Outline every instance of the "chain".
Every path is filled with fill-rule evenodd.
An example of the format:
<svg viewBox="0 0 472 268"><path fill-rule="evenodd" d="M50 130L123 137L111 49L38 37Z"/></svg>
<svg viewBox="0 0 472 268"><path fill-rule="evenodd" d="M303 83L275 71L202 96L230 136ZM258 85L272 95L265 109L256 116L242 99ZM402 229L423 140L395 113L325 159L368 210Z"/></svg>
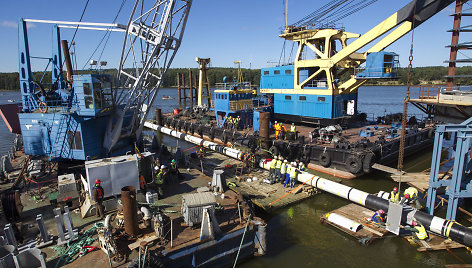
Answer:
<svg viewBox="0 0 472 268"><path fill-rule="evenodd" d="M407 90L403 105L402 123L402 127L401 131L399 151L397 168L400 172L400 177L398 185L398 190L400 193L400 189L402 180L402 176L403 172L400 171L403 169L404 152L405 144L406 129L407 119L408 105L410 98L411 76L412 72L413 50L414 33L415 25L416 4L416 0L415 3L414 10L412 18L412 27L411 42L409 60L408 70L407 85Z"/></svg>

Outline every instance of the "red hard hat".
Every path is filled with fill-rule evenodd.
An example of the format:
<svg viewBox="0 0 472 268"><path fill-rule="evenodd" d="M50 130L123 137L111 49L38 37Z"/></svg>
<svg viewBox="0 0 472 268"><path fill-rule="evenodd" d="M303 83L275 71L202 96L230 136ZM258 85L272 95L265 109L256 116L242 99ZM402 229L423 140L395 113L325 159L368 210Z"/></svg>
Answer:
<svg viewBox="0 0 472 268"><path fill-rule="evenodd" d="M394 187L393 190L394 192L398 192L398 188L396 187Z"/></svg>
<svg viewBox="0 0 472 268"><path fill-rule="evenodd" d="M102 182L98 179L96 179L95 182L95 184L100 184Z"/></svg>
<svg viewBox="0 0 472 268"><path fill-rule="evenodd" d="M416 221L412 221L412 225L415 226L417 226L418 225Z"/></svg>
<svg viewBox="0 0 472 268"><path fill-rule="evenodd" d="M403 196L407 199L409 199L410 198L409 194L406 194Z"/></svg>
<svg viewBox="0 0 472 268"><path fill-rule="evenodd" d="M378 211L379 214L384 214L385 212L381 209L379 210Z"/></svg>

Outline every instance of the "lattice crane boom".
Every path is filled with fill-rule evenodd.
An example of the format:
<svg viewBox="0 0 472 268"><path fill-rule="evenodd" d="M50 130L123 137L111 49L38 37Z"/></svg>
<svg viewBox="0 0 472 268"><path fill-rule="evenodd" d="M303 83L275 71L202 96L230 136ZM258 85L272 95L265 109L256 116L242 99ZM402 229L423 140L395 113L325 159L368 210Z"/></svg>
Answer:
<svg viewBox="0 0 472 268"><path fill-rule="evenodd" d="M120 139L128 137L139 137L148 114L160 87L164 76L181 44L192 0L159 0L151 2L143 0L136 0L126 30L118 74L120 78L125 77L131 84L130 88L117 93L116 102L119 107L110 121L105 135L104 146L110 152Z"/></svg>

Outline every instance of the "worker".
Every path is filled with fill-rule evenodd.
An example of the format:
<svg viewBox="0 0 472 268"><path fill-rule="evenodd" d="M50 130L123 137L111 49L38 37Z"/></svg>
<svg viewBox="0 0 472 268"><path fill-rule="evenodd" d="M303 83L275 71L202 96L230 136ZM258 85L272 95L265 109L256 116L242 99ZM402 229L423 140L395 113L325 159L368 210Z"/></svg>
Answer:
<svg viewBox="0 0 472 268"><path fill-rule="evenodd" d="M143 175L142 174L139 178L139 182L140 188L144 193L147 191L147 183Z"/></svg>
<svg viewBox="0 0 472 268"><path fill-rule="evenodd" d="M280 124L277 123L277 121L275 121L274 130L275 128L275 138L278 139L279 139L280 132L281 128Z"/></svg>
<svg viewBox="0 0 472 268"><path fill-rule="evenodd" d="M93 192L92 191L93 197L93 199L96 203L96 216L101 218L102 220L104 217L104 207L103 203L104 195L104 191L102 187L101 186L101 181L98 179L96 179L94 183Z"/></svg>
<svg viewBox="0 0 472 268"><path fill-rule="evenodd" d="M290 181L290 175L292 168L293 168L292 163L287 163L286 166L286 176L284 184L284 187L288 187L286 186L289 185Z"/></svg>
<svg viewBox="0 0 472 268"><path fill-rule="evenodd" d="M283 160L281 165L280 172L280 181L283 185L286 179L287 164L287 160Z"/></svg>
<svg viewBox="0 0 472 268"><path fill-rule="evenodd" d="M234 127L237 131L239 128L240 120L240 116L237 116L237 118L235 118L235 127Z"/></svg>
<svg viewBox="0 0 472 268"><path fill-rule="evenodd" d="M279 182L281 179L281 172L282 160L283 158L279 155L276 162L275 171L275 182Z"/></svg>
<svg viewBox="0 0 472 268"><path fill-rule="evenodd" d="M415 242L419 242L421 240L425 241L429 241L432 239L430 239L428 234L426 231L425 227L420 222L415 219L413 219L412 224L413 228L409 227L405 227L405 229L409 230L414 234L413 239Z"/></svg>
<svg viewBox="0 0 472 268"><path fill-rule="evenodd" d="M227 126L228 128L232 128L232 116L228 116L226 120Z"/></svg>
<svg viewBox="0 0 472 268"><path fill-rule="evenodd" d="M292 123L290 128L290 132L291 132L295 133L296 131L296 125L295 127L294 123Z"/></svg>
<svg viewBox="0 0 472 268"><path fill-rule="evenodd" d="M299 169L300 171L301 172L306 171L306 168L303 162L301 162L300 165Z"/></svg>
<svg viewBox="0 0 472 268"><path fill-rule="evenodd" d="M172 175L173 182L178 182L183 177L181 173L180 173L175 159L172 159L171 162L169 173L169 175Z"/></svg>
<svg viewBox="0 0 472 268"><path fill-rule="evenodd" d="M403 204L407 204L412 205L410 204L415 203L416 208L419 209L421 208L421 205L418 200L418 191L417 189L413 187L408 187L404 192L404 196L402 199L401 203Z"/></svg>
<svg viewBox="0 0 472 268"><path fill-rule="evenodd" d="M390 202L398 203L399 201L399 195L398 188L396 187L394 187L390 194Z"/></svg>
<svg viewBox="0 0 472 268"><path fill-rule="evenodd" d="M371 220L372 222L380 224L385 222L385 214L384 210L380 209L381 210L376 211L372 217Z"/></svg>
<svg viewBox="0 0 472 268"><path fill-rule="evenodd" d="M269 183L272 184L274 183L275 179L275 169L277 162L277 156L273 156L275 157L271 160L270 164L269 177Z"/></svg>
<svg viewBox="0 0 472 268"><path fill-rule="evenodd" d="M280 139L286 139L286 130L285 126L282 125L284 124L280 124L280 134L279 132Z"/></svg>
<svg viewBox="0 0 472 268"><path fill-rule="evenodd" d="M157 173L155 177L154 183L157 191L158 191L159 197L162 197L164 194L164 186L166 174L167 174L165 165L162 165L160 169ZM158 168L157 166L156 169Z"/></svg>
<svg viewBox="0 0 472 268"><path fill-rule="evenodd" d="M293 188L294 188L296 179L297 179L298 174L299 170L298 170L296 162L292 162L292 166L290 174L290 187Z"/></svg>

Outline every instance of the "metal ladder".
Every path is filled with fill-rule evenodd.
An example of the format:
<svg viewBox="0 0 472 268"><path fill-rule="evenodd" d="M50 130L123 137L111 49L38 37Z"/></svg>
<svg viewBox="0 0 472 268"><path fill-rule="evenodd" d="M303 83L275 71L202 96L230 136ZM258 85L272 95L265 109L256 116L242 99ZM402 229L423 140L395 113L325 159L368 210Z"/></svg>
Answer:
<svg viewBox="0 0 472 268"><path fill-rule="evenodd" d="M69 158L72 152L70 145L74 142L75 134L76 131L79 125L73 118L71 114L63 114L61 117L58 128L57 133L53 147L53 149L50 155L59 158ZM74 135L68 138L68 132L71 131Z"/></svg>

